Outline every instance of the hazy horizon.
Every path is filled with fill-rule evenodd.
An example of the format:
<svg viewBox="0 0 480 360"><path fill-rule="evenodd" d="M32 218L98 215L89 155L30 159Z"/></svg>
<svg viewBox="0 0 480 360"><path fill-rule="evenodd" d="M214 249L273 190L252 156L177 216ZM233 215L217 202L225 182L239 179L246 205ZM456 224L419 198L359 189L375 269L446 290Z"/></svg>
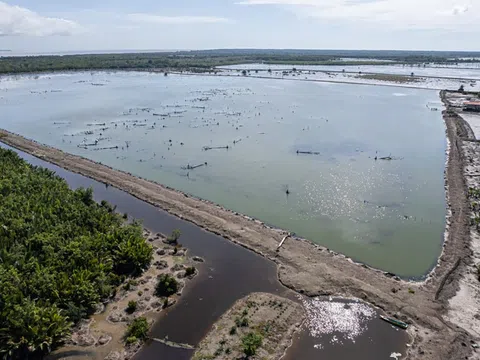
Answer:
<svg viewBox="0 0 480 360"><path fill-rule="evenodd" d="M0 57L42 56L81 55L110 54L160 53L193 52L204 52L240 51L256 53L269 52L283 52L287 53L298 52L311 52L316 55L329 55L343 57L373 57L377 55L381 57L390 55L391 53L406 54L431 54L440 56L444 56L448 55L452 57L456 55L461 56L480 57L480 51L463 51L441 50L411 50L389 49L382 50L376 49L292 49L260 48L214 48L210 49L108 49L88 50L82 49L78 50L58 51L42 51L38 52L28 51L16 51L8 49L0 49Z"/></svg>
<svg viewBox="0 0 480 360"><path fill-rule="evenodd" d="M167 1L139 0L133 3L125 0L107 0L100 3L93 0L78 1L72 0L60 1L9 0L0 2L0 49L7 49L19 53L84 52L106 52L127 49L134 51L149 49L220 49L229 48L280 49L355 49L446 51L475 51L476 43L471 40L480 37L480 3L468 0L350 0L210 0L201 2L190 0Z"/></svg>

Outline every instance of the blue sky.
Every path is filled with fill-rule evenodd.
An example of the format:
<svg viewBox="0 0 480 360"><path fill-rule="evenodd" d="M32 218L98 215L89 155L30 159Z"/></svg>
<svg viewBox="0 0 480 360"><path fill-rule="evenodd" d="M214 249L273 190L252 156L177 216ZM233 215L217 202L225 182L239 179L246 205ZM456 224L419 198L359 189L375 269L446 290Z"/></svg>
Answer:
<svg viewBox="0 0 480 360"><path fill-rule="evenodd" d="M87 0L10 0L6 2L0 1L0 49L10 49L16 52L44 52L89 50L152 49L264 48L359 49L480 50L477 40L480 36L480 0L202 0L105 0L101 1Z"/></svg>

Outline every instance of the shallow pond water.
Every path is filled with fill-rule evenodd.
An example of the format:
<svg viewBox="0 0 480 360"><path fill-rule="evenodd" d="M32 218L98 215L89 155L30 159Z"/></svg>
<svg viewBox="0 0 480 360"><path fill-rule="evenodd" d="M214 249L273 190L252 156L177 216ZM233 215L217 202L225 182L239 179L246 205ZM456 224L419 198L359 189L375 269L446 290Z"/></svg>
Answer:
<svg viewBox="0 0 480 360"><path fill-rule="evenodd" d="M74 154L78 154L209 200L292 232L365 263L407 277L421 277L434 265L441 250L445 221L444 169L446 141L440 112L429 110L432 105L438 107L438 95L435 91L231 77L162 75L142 73L112 73L100 72L1 78L0 86L1 127ZM392 161L374 159L392 156Z"/></svg>
<svg viewBox="0 0 480 360"><path fill-rule="evenodd" d="M250 64L238 64L240 65L223 66L219 68L226 69L266 69L270 68L273 71L290 70L294 67L298 70L329 71L333 71L340 72L344 70L348 72L378 73L383 74L409 75L413 72L417 76L454 78L473 79L480 80L480 67L462 68L456 68L452 66L444 67L418 66L418 64L413 66L397 64L393 65L282 65Z"/></svg>
<svg viewBox="0 0 480 360"><path fill-rule="evenodd" d="M216 320L239 299L253 292L269 292L301 302L299 295L283 287L277 279L276 267L274 263L223 238L208 232L184 220L179 219L116 188L110 187L78 174L70 172L20 151L14 150L23 158L31 164L48 168L66 180L72 189L80 187L93 187L95 201L106 200L117 207L117 212L128 212L129 216L141 220L146 228L154 232L168 233L175 229L180 229L182 234L181 243L188 248L189 256L202 256L206 262L197 265L200 273L193 281L189 282L175 306L161 313L151 332L151 337L182 343L197 345L206 334ZM353 323L361 323L363 333L370 335L360 337L354 342L346 344L331 341L333 333L313 337L307 329L298 334L295 342L302 345L292 347L288 353L291 359L318 359L318 347L320 343L325 351L321 354L338 358L343 353L357 349L357 359L371 360L372 351L383 355L393 351L404 351L407 340L406 334L393 328L387 329L378 327L383 325L376 310L368 306L364 305L367 312L371 313L371 317ZM155 341L149 341L135 357L139 360L151 360L160 358L164 360L186 360L191 358L194 351L170 347ZM73 352L69 358L89 359L87 352ZM342 315L332 312L327 314L331 321L341 323ZM349 305L350 300L337 300ZM0 142L0 147L12 148ZM383 339L372 344L373 339ZM304 302L311 302L304 297Z"/></svg>

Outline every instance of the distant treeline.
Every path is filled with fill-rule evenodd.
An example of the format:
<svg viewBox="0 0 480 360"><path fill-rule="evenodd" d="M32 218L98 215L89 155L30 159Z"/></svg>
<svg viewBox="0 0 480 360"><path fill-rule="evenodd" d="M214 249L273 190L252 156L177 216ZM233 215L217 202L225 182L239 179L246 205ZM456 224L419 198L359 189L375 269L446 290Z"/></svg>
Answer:
<svg viewBox="0 0 480 360"><path fill-rule="evenodd" d="M371 64L382 65L377 60L390 60L389 64L395 63L406 64L422 64L426 63L445 64L455 64L465 62L471 62L470 58L480 58L480 53L456 52L419 52L397 51L359 51L337 50L272 50L250 49L224 49L219 50L184 51L176 52L75 55L49 56L0 57L0 73L24 73L54 71L87 70L97 70L104 69L121 70L134 69L138 70L193 71L203 72L212 70L216 66L252 63L304 65L361 65Z"/></svg>

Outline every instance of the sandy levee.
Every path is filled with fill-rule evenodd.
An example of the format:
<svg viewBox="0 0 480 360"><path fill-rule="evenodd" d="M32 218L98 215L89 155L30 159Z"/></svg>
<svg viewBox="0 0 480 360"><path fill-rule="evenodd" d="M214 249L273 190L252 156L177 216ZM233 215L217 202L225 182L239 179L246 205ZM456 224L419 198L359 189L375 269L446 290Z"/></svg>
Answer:
<svg viewBox="0 0 480 360"><path fill-rule="evenodd" d="M294 332L301 326L305 316L303 308L299 303L272 294L262 293L254 293L237 301L214 325L211 331L198 346L193 359L198 360L218 358L225 359L239 359L246 355L253 359L275 360L281 358L285 351L290 346Z"/></svg>
<svg viewBox="0 0 480 360"><path fill-rule="evenodd" d="M160 233L154 234L145 229L144 238L154 247L154 255L150 268L139 277L128 279L117 288L114 298L105 305L100 305L97 313L88 319L81 321L67 340L65 346L52 353L53 359L68 359L73 358L81 360L117 360L130 359L141 347L143 341L135 340L128 344L125 337L128 326L135 318L145 317L151 327L161 311L175 304L184 287L197 273L194 260L187 257L187 251L180 246L181 242L176 244L172 242L169 244L166 236ZM174 277L179 284L175 294L167 297L159 295L156 291L156 287L159 277L165 274Z"/></svg>
<svg viewBox="0 0 480 360"><path fill-rule="evenodd" d="M466 159L463 174L467 184L470 209L468 216L470 223L470 234L471 240L469 249L472 254L458 265L462 267L462 275L456 295L449 300L449 311L447 317L450 321L465 329L476 338L480 338L480 211L480 144L479 140L480 134L480 113L464 110L464 102L480 101L480 95L466 92L445 92L443 98L449 109L449 116L456 118L458 122L463 124L463 130L460 134L462 140L456 144L462 149Z"/></svg>
<svg viewBox="0 0 480 360"><path fill-rule="evenodd" d="M424 283L413 283L404 281L392 274L387 273L356 263L350 259L304 239L288 238L279 250L278 245L285 235L285 231L274 229L255 219L226 209L212 203L98 163L36 142L6 131L0 131L0 141L69 170L121 189L140 199L245 247L277 263L279 280L288 288L308 296L325 295L355 297L377 306L390 315L409 323L413 339L408 354L410 359L435 360L441 359L468 358L475 350L470 344L478 339L444 317L448 311L448 300L455 295L464 268L462 264L469 261L471 254L470 248L469 221L470 208L463 174L464 156L460 144L465 125L445 110L444 115L447 137L449 141L448 158L445 174L448 209L448 228L442 254L435 269Z"/></svg>

